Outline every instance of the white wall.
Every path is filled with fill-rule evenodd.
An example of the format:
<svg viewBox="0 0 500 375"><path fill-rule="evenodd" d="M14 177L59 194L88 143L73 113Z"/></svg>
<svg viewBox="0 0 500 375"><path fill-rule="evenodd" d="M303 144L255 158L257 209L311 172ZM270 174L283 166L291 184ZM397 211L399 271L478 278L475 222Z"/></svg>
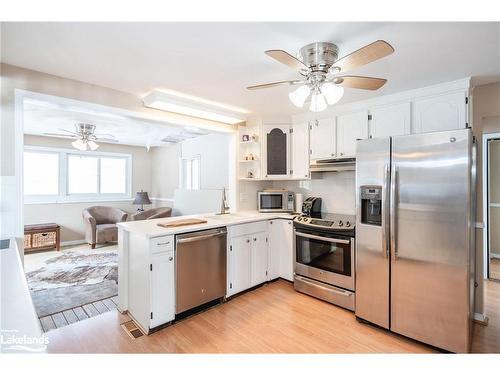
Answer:
<svg viewBox="0 0 500 375"><path fill-rule="evenodd" d="M229 185L229 151L231 135L225 134L209 134L181 142L181 156L184 158L200 155L201 165L201 179L200 184L201 189L221 189L224 187L227 189Z"/></svg>
<svg viewBox="0 0 500 375"><path fill-rule="evenodd" d="M273 188L282 188L290 190L296 193L300 193L304 194L304 199L310 196L317 196L322 198L322 212L355 215L355 171L345 171L340 172L312 173L312 180L304 181L273 181Z"/></svg>
<svg viewBox="0 0 500 375"><path fill-rule="evenodd" d="M161 147L153 147L150 152L151 156L151 191L150 196L153 201L153 207L167 206L171 206L173 202L174 192L179 186L179 160L181 153L181 148L180 144L172 144Z"/></svg>
<svg viewBox="0 0 500 375"><path fill-rule="evenodd" d="M130 213L136 212L137 208L132 203L136 191L144 190L151 193L151 171L152 167L151 158L151 154L147 152L146 148L142 147L100 143L99 152L111 152L128 154L132 155L132 195L129 200L115 201L45 204L24 204L24 224L35 224L53 222L61 225L61 242L80 240L84 238L85 227L82 218L82 210L90 206L101 205L116 207ZM24 145L63 148L69 148L70 141L66 139L28 135L24 135Z"/></svg>

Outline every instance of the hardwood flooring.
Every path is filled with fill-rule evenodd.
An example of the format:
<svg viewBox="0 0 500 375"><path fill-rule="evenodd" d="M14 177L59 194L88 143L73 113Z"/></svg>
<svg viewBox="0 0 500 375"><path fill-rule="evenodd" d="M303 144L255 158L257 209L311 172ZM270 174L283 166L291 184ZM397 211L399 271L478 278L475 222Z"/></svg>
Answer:
<svg viewBox="0 0 500 375"><path fill-rule="evenodd" d="M39 319L41 325L44 332L47 332L54 329L63 327L89 318L95 316L111 311L116 310L116 303L114 302L116 297L112 297L107 299L95 302L85 305L43 317Z"/></svg>
<svg viewBox="0 0 500 375"><path fill-rule="evenodd" d="M430 353L434 352L431 347L370 325L358 322L352 312L296 292L290 282L278 280L241 295L213 308L175 323L150 335L132 339L119 325L131 320L128 316L115 310L48 332L49 342L48 349L49 353ZM487 281L485 285L486 314L489 318L489 326L475 325L472 351L479 353L500 353L500 283Z"/></svg>
<svg viewBox="0 0 500 375"><path fill-rule="evenodd" d="M49 341L48 351L55 353L233 353L413 353L428 353L434 351L430 347L406 338L366 324L359 323L351 312L295 291L292 284L282 280L278 280L241 295L201 313L187 318L147 336L143 336L134 340L127 335L119 325L131 319L127 316L114 311L48 332Z"/></svg>

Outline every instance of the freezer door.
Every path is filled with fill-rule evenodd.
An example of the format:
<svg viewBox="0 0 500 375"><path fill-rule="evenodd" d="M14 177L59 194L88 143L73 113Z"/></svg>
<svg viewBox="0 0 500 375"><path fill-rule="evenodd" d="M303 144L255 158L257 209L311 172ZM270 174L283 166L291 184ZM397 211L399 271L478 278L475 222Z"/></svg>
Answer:
<svg viewBox="0 0 500 375"><path fill-rule="evenodd" d="M355 315L382 327L389 328L389 265L389 222L388 218L389 208L390 149L391 145L390 138L361 140L357 142L356 161L356 249L355 257L356 267L356 292ZM380 192L381 203L379 207L376 203L376 196ZM380 209L381 219L379 224L376 216ZM366 199L363 207L363 197L375 199ZM363 191L374 196L367 195L362 193ZM369 205L371 200L374 205Z"/></svg>
<svg viewBox="0 0 500 375"><path fill-rule="evenodd" d="M455 352L467 352L469 348L469 291L468 276L470 221L470 177L472 136L469 129L434 133L392 138L391 212L391 330L434 346Z"/></svg>

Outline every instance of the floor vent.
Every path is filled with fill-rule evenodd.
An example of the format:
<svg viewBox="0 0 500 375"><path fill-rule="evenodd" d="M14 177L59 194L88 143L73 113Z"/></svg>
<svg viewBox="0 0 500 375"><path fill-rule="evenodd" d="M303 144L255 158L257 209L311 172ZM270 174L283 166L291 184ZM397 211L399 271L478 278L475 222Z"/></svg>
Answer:
<svg viewBox="0 0 500 375"><path fill-rule="evenodd" d="M129 336L134 339L141 337L143 334L141 330L139 329L134 321L131 321L121 324L122 327Z"/></svg>

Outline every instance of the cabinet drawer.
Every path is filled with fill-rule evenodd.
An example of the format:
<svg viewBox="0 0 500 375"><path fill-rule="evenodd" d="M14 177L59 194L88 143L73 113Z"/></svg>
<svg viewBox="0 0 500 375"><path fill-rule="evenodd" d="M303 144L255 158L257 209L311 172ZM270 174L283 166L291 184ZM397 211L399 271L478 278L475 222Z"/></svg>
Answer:
<svg viewBox="0 0 500 375"><path fill-rule="evenodd" d="M265 231L267 231L268 225L267 219L263 221L260 221L251 223L236 225L228 227L228 237L233 237L245 235Z"/></svg>
<svg viewBox="0 0 500 375"><path fill-rule="evenodd" d="M155 254L169 251L173 251L174 247L174 236L162 236L164 237L153 238L150 243L151 249L151 253Z"/></svg>

